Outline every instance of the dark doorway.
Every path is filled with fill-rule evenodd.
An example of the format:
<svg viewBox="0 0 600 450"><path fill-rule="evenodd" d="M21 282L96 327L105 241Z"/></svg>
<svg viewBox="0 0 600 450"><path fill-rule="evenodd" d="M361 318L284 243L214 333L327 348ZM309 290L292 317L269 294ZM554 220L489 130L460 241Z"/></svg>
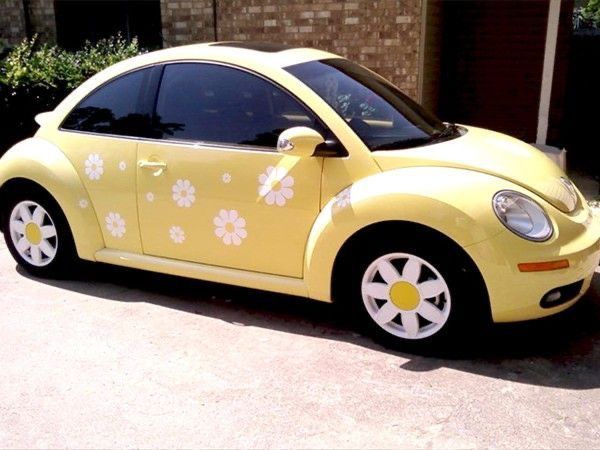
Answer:
<svg viewBox="0 0 600 450"><path fill-rule="evenodd" d="M569 163L578 169L595 176L600 176L600 159L597 153L600 149L598 142L598 125L600 117L600 27L583 25L574 29L571 44L571 55L567 88L567 104L565 145L569 152Z"/></svg>
<svg viewBox="0 0 600 450"><path fill-rule="evenodd" d="M71 50L81 48L86 41L94 42L120 33L123 37L129 40L137 37L142 48L155 49L162 47L161 23L160 0L55 0L55 9L57 28L57 41L60 46Z"/></svg>
<svg viewBox="0 0 600 450"><path fill-rule="evenodd" d="M477 0L456 0L442 3L443 11L442 53L440 83L439 113L444 120L480 126L509 134L529 142L534 142L536 138L549 0L533 0L527 1L515 0L499 1Z"/></svg>

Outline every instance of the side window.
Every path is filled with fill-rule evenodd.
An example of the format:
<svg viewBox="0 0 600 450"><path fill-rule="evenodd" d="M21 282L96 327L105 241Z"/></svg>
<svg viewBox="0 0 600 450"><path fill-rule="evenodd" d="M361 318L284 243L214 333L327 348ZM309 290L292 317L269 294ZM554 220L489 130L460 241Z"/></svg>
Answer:
<svg viewBox="0 0 600 450"><path fill-rule="evenodd" d="M147 135L149 129L153 96L148 87L151 78L152 68L147 68L124 75L109 82L93 92L75 107L61 125L63 129L125 136L143 137Z"/></svg>
<svg viewBox="0 0 600 450"><path fill-rule="evenodd" d="M291 96L271 83L259 77L237 69L213 64L193 63L182 63L167 65L164 70L153 123L153 137L266 147L270 149L275 149L279 134L285 129L295 126L310 126L323 134L324 128L312 113Z"/></svg>

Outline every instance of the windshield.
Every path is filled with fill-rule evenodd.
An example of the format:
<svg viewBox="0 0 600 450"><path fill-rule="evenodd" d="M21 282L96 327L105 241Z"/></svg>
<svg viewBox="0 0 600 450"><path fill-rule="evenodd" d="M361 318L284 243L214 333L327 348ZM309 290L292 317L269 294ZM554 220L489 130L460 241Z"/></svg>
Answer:
<svg viewBox="0 0 600 450"><path fill-rule="evenodd" d="M371 150L399 149L437 142L441 139L447 139L455 136L454 127L447 127L438 119L404 94L397 88L381 77L359 65L344 59L338 58L296 64L285 69L312 89L331 106L340 115Z"/></svg>

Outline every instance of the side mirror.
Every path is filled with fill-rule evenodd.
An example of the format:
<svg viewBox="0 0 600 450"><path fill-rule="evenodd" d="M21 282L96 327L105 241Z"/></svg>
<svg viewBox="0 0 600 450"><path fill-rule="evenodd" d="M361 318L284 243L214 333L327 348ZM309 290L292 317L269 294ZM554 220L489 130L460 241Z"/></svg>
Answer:
<svg viewBox="0 0 600 450"><path fill-rule="evenodd" d="M313 155L317 146L325 142L323 137L316 131L307 127L299 126L301 127L293 127L286 130L281 133L278 139L277 146L278 153L301 157L309 157Z"/></svg>

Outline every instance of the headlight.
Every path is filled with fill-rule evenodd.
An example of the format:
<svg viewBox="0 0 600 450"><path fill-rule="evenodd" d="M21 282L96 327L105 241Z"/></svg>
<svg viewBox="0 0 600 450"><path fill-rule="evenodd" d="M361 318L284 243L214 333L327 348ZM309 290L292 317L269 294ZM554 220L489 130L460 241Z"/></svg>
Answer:
<svg viewBox="0 0 600 450"><path fill-rule="evenodd" d="M550 238L553 232L553 227L548 217L542 208L534 200L523 194L513 191L501 191L496 193L493 199L493 208L497 216L500 220L509 230L526 239L534 241L544 241Z"/></svg>
<svg viewBox="0 0 600 450"><path fill-rule="evenodd" d="M563 185L566 189L568 193L568 199L565 203L567 207L569 212L573 211L577 205L578 197L576 188L572 181L565 177L561 177L560 180Z"/></svg>

